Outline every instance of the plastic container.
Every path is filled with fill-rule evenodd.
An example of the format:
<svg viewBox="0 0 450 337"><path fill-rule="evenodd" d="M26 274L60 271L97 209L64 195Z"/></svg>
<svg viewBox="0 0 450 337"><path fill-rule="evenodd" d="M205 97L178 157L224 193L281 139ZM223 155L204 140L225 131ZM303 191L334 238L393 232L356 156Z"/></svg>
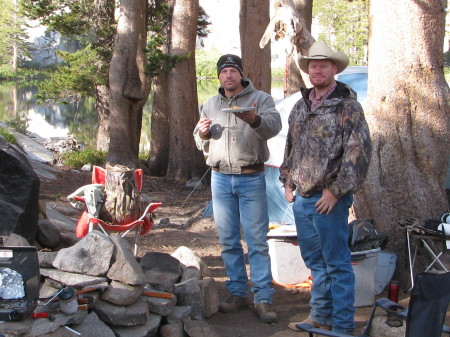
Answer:
<svg viewBox="0 0 450 337"><path fill-rule="evenodd" d="M372 306L375 301L376 275L378 255L380 248L374 249L364 251L352 252L351 254L353 270L355 275L355 299L354 306L357 307Z"/></svg>
<svg viewBox="0 0 450 337"><path fill-rule="evenodd" d="M375 295L380 295L384 290L391 280L396 269L397 255L393 252L382 250L378 254L377 266L376 273L376 282Z"/></svg>
<svg viewBox="0 0 450 337"><path fill-rule="evenodd" d="M73 289L66 286L63 286L59 295L59 300L61 312L67 315L71 315L76 313L78 309L78 305L74 290Z"/></svg>
<svg viewBox="0 0 450 337"><path fill-rule="evenodd" d="M296 236L292 237L274 238L268 240L269 250L271 261L272 276L275 282L286 284L298 284L307 281L311 274L309 269L305 265L304 261L301 257L300 250L297 244Z"/></svg>

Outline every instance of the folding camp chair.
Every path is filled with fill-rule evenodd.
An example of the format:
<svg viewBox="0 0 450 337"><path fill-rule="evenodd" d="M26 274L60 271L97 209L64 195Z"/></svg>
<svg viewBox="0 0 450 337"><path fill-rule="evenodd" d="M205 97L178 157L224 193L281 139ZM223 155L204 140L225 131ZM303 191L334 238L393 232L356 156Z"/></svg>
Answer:
<svg viewBox="0 0 450 337"><path fill-rule="evenodd" d="M423 251L432 260L427 266L426 264L424 271L427 272L432 268L442 272L449 272L448 268L442 263L441 258L446 248L446 240L450 239L442 232L421 226L420 226L413 222L408 225L399 224L406 229L406 234L408 259L411 287L407 290L410 291L414 287L415 267L417 255Z"/></svg>
<svg viewBox="0 0 450 337"><path fill-rule="evenodd" d="M409 304L407 309L397 303L385 298L378 299L373 306L371 314L368 322L360 337L368 337L371 325L376 309L379 307L385 310L388 314L402 319L406 319L406 332L405 337L440 337L442 333L450 334L450 328L444 324L447 309L450 299L450 272L440 274L424 272L416 274L415 284L410 297ZM312 327L310 324L300 323L295 325L299 330L308 332L310 337L314 334L333 337L348 337L348 335Z"/></svg>
<svg viewBox="0 0 450 337"><path fill-rule="evenodd" d="M140 236L146 234L151 228L153 224L152 213L155 209L163 204L159 202L153 203L149 203L140 217L128 223L118 225L106 222L98 217L100 208L103 202L102 194L106 179L106 170L94 165L92 173L92 184L78 190L71 194L68 198L76 208L76 203L82 203L85 209L78 222L76 230L77 237L83 237L89 232L97 228L107 235L113 234L117 234L123 237L133 230L135 232L134 241L134 255L136 256L139 250ZM142 178L143 174L142 169L136 169L135 174L136 189L140 192L142 188Z"/></svg>

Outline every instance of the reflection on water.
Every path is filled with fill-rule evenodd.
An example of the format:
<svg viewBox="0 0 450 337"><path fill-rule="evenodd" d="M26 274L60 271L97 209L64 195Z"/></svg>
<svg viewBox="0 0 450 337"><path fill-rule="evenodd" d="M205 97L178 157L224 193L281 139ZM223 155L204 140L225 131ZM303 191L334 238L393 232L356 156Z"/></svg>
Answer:
<svg viewBox="0 0 450 337"><path fill-rule="evenodd" d="M60 104L40 105L36 103L35 95L37 94L37 87L33 86L23 86L19 87L13 84L0 84L0 121L6 122L17 118L26 117L28 120L28 130L44 138L57 137L65 137L72 134L80 143L87 147L95 148L98 122L95 106L94 98L89 97L81 100L79 102L67 104ZM151 94L144 108L141 137L141 150L148 150L150 142L150 120L153 98ZM198 80L197 85L198 100L200 108L207 99L216 94L219 84L218 80ZM278 99L282 98L282 82L274 82L272 93L274 99Z"/></svg>

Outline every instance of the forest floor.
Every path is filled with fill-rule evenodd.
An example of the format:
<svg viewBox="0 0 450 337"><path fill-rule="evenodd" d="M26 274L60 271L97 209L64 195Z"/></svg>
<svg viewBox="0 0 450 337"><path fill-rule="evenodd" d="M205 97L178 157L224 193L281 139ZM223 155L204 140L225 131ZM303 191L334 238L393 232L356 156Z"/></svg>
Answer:
<svg viewBox="0 0 450 337"><path fill-rule="evenodd" d="M139 255L143 255L148 251L162 252L172 254L179 246L186 246L200 255L209 267L213 278L217 282L221 299L225 299L228 295L225 286L226 277L217 235L213 220L208 218L202 218L202 213L210 198L210 190L208 186L199 186L194 190L176 182L164 178L144 176L143 193L151 198L153 202L163 202L162 206L155 211L155 223L158 224L161 219L168 219L152 229L149 233L142 237ZM290 330L287 325L292 321L300 321L308 317L310 293L309 289L292 290L278 285L274 285L275 293L273 300L273 306L278 315L278 324L269 325L260 322L251 307L232 314L216 313L205 321L222 337L290 337L307 336L307 334ZM40 192L40 199L49 202L56 202L66 204L70 206L65 197L80 187L90 183L91 173L65 169L58 170L56 179L41 179ZM369 316L371 307L361 307L356 310L355 320L358 332L362 330Z"/></svg>

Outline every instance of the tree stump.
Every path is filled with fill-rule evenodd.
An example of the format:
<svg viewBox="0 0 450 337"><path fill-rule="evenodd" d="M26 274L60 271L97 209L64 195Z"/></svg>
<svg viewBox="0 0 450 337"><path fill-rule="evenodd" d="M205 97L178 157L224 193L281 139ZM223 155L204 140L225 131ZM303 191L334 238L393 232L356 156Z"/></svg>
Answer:
<svg viewBox="0 0 450 337"><path fill-rule="evenodd" d="M105 197L105 201L99 215L100 219L108 222L114 225L120 225L129 223L135 221L141 216L143 204L142 197L136 183L135 170L124 166L111 164L107 163L106 167L105 182L105 189L104 193Z"/></svg>

